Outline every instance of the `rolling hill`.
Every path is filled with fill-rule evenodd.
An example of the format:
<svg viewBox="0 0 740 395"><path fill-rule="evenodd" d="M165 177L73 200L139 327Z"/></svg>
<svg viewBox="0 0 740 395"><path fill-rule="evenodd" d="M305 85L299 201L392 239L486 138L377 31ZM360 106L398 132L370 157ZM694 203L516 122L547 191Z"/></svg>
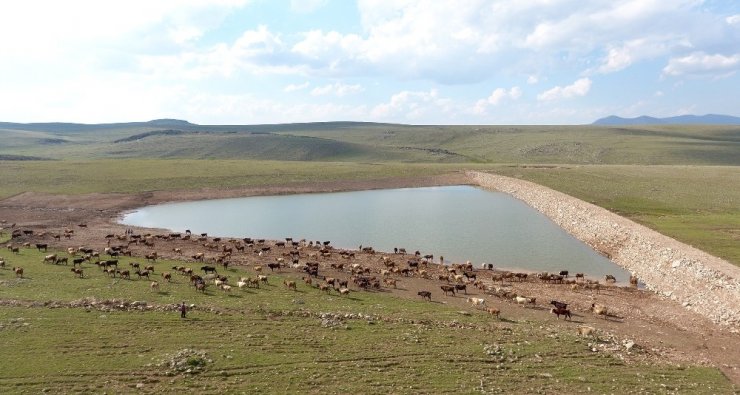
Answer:
<svg viewBox="0 0 740 395"><path fill-rule="evenodd" d="M198 125L186 121L165 119L146 122L103 124L36 123L32 124L0 123L0 154L6 158L77 159L119 158L238 159L307 161L417 162L424 163L551 163L557 164L740 165L740 125L645 125L611 126L590 125L570 126L426 126L356 122L332 122L262 125Z"/></svg>

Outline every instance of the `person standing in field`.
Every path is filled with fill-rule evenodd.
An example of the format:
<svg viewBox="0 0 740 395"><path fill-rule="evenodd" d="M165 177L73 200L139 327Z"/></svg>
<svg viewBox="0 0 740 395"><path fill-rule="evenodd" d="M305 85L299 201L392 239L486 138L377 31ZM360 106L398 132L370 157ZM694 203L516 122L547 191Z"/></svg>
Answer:
<svg viewBox="0 0 740 395"><path fill-rule="evenodd" d="M179 308L181 313L181 318L186 318L187 308L187 307L184 301L183 301Z"/></svg>

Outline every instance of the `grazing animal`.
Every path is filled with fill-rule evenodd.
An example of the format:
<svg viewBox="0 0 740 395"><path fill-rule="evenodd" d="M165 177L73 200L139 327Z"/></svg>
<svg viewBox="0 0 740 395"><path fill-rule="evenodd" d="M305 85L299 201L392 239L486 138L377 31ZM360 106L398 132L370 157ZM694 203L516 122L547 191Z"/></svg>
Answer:
<svg viewBox="0 0 740 395"><path fill-rule="evenodd" d="M13 270L16 276L16 277L23 278L23 274L24 272L23 268L19 267L13 267Z"/></svg>
<svg viewBox="0 0 740 395"><path fill-rule="evenodd" d="M268 276L264 275L258 275L258 280L263 283L268 284Z"/></svg>
<svg viewBox="0 0 740 395"><path fill-rule="evenodd" d="M43 250L45 253L47 250L47 244L41 244L37 243L36 245L35 243L36 248L40 251Z"/></svg>
<svg viewBox="0 0 740 395"><path fill-rule="evenodd" d="M279 264L281 263L268 263L267 265L270 270L273 271L276 269L278 269L279 270L281 265Z"/></svg>
<svg viewBox="0 0 740 395"><path fill-rule="evenodd" d="M449 293L452 293L453 297L455 294L455 286L449 285L442 285L441 288L445 296L446 295Z"/></svg>
<svg viewBox="0 0 740 395"><path fill-rule="evenodd" d="M393 288L397 288L397 280L395 279L390 278L387 278L383 279L383 281L388 287L393 286Z"/></svg>
<svg viewBox="0 0 740 395"><path fill-rule="evenodd" d="M206 274L210 272L215 273L217 273L217 271L215 267L206 265L207 266L202 266L201 269Z"/></svg>
<svg viewBox="0 0 740 395"><path fill-rule="evenodd" d="M582 336L590 336L595 337L595 334L596 330L594 327L586 326L579 326L577 329L579 335Z"/></svg>
<svg viewBox="0 0 740 395"><path fill-rule="evenodd" d="M556 315L558 320L560 315L564 315L564 319L571 319L571 314L570 310L563 308L556 307L551 309L551 312Z"/></svg>
<svg viewBox="0 0 740 395"><path fill-rule="evenodd" d="M139 279L141 279L141 277L146 277L148 280L150 272L147 270L138 270L134 273L138 275Z"/></svg>
<svg viewBox="0 0 740 395"><path fill-rule="evenodd" d="M638 280L637 276L631 275L629 281L631 286L636 287L638 286Z"/></svg>
<svg viewBox="0 0 740 395"><path fill-rule="evenodd" d="M429 291L420 291L416 294L422 297L422 300L427 299L430 301L431 301L431 292Z"/></svg>
<svg viewBox="0 0 740 395"><path fill-rule="evenodd" d="M71 268L71 270L74 274L80 278L83 278L83 269L79 268Z"/></svg>
<svg viewBox="0 0 740 395"><path fill-rule="evenodd" d="M196 282L195 285L196 290L205 293L206 289L206 285L205 282Z"/></svg>
<svg viewBox="0 0 740 395"><path fill-rule="evenodd" d="M46 255L43 260L43 263L55 263L57 259L57 255L56 254L52 254L50 255Z"/></svg>
<svg viewBox="0 0 740 395"><path fill-rule="evenodd" d="M467 296L466 284L456 284L455 287L456 291L458 291L462 290Z"/></svg>
<svg viewBox="0 0 740 395"><path fill-rule="evenodd" d="M230 292L232 288L231 286L223 283L218 286L225 292Z"/></svg>
<svg viewBox="0 0 740 395"><path fill-rule="evenodd" d="M165 272L160 274L165 281L170 282L171 280L171 278L172 276L170 272Z"/></svg>
<svg viewBox="0 0 740 395"><path fill-rule="evenodd" d="M469 297L468 299L467 297L467 302L472 304L472 305L477 307L480 306L485 306L485 299L479 298Z"/></svg>
<svg viewBox="0 0 740 395"><path fill-rule="evenodd" d="M128 270L117 270L113 272L118 274L120 278L125 278L130 279L130 271ZM114 269L109 269L112 270Z"/></svg>
<svg viewBox="0 0 740 395"><path fill-rule="evenodd" d="M297 286L295 281L292 281L284 280L284 284L288 289L292 289L295 291L297 291Z"/></svg>
<svg viewBox="0 0 740 395"><path fill-rule="evenodd" d="M608 314L608 310L606 306L595 303L591 305L591 311L597 315L602 315L605 319Z"/></svg>
<svg viewBox="0 0 740 395"><path fill-rule="evenodd" d="M490 314L493 315L500 319L500 309L494 307L490 307L485 310Z"/></svg>
<svg viewBox="0 0 740 395"><path fill-rule="evenodd" d="M517 296L512 299L518 304L522 304L523 305L530 304L535 305L535 298L524 297L520 296Z"/></svg>
<svg viewBox="0 0 740 395"><path fill-rule="evenodd" d="M605 281L608 282L616 282L616 278L612 275L608 274L606 275L605 276Z"/></svg>
<svg viewBox="0 0 740 395"><path fill-rule="evenodd" d="M156 281L154 281L150 283L150 289L153 291L159 291L160 287L159 283Z"/></svg>
<svg viewBox="0 0 740 395"><path fill-rule="evenodd" d="M561 276L565 276L563 277L568 278L569 272L568 270L563 270L559 272L560 277Z"/></svg>
<svg viewBox="0 0 740 395"><path fill-rule="evenodd" d="M348 288L340 288L339 291L340 295L349 295L350 291Z"/></svg>
<svg viewBox="0 0 740 395"><path fill-rule="evenodd" d="M552 305L556 308L563 309L567 309L568 304L566 303L561 302L553 300L549 303Z"/></svg>
<svg viewBox="0 0 740 395"><path fill-rule="evenodd" d="M584 273L576 273L575 276L577 282L578 280L579 279L584 280L585 278Z"/></svg>

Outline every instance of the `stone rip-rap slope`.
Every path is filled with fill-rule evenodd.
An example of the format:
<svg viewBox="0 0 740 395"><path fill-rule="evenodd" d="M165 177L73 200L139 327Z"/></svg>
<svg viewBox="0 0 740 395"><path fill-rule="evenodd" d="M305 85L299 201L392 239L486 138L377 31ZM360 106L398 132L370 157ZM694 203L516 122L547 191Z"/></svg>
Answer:
<svg viewBox="0 0 740 395"><path fill-rule="evenodd" d="M734 332L740 331L740 269L728 262L673 239L613 213L605 209L537 184L513 178L479 172L469 171L468 177L482 187L510 194L543 213L573 236L589 245L638 277L648 289L680 303L685 307L702 315Z"/></svg>

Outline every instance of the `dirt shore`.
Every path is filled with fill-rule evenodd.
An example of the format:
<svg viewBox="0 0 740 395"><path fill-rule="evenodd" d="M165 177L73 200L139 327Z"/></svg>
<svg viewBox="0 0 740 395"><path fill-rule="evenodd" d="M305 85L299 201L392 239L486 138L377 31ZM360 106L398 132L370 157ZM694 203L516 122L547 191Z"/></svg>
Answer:
<svg viewBox="0 0 740 395"><path fill-rule="evenodd" d="M480 173L454 173L446 176L372 181L282 185L260 188L169 192L157 191L135 194L93 194L78 196L60 196L26 193L0 201L0 226L60 233L66 228L75 229L74 237L68 240L45 240L55 248L86 246L102 250L106 245L105 234L123 234L125 228L116 222L121 213L139 207L163 202L246 196L468 184L480 185L510 193L543 212L572 234L604 253L608 253L615 262L634 272L649 286L650 291L639 291L626 287L604 286L599 293L558 284L546 284L535 280L494 284L489 271L476 269L489 291L468 287L469 296L485 297L490 305L500 307L503 317L514 320L547 320L554 330L575 331L577 326L586 324L595 327L603 338L613 339L611 351L627 361L643 358L654 358L679 364L691 363L712 365L720 368L735 384L740 384L740 339L738 332L738 276L734 270L723 271L723 265L683 246L670 238L649 235L649 230L597 207L537 185ZM431 290L435 301L468 310L472 309L466 301L466 295L443 296L440 287L444 282L436 278L445 271L440 265L429 264L426 276L398 277L399 287L386 289L399 297L416 298L419 290ZM183 240L172 240L152 248L136 245L131 248L136 257L154 250L167 259L181 259L172 252L174 247L181 248L185 257L204 250L201 244ZM490 293L495 286L518 294L537 297L538 307L525 308ZM549 311L549 300L567 301L575 315L573 322L557 321ZM319 260L325 275L349 278L349 272L331 269L331 263L347 263L337 254ZM356 251L355 262L379 272L383 265L379 256ZM598 318L587 310L591 303L607 304L612 315L607 319ZM257 256L247 253L232 258L232 264L248 268L257 262ZM278 259L281 253L274 251L259 260ZM396 261L403 263L412 256L389 255ZM302 272L295 269L285 269L285 273L300 277ZM136 229L137 232L161 232L161 230ZM622 344L636 344L627 351ZM611 215L603 218L594 215L605 215L600 209Z"/></svg>

